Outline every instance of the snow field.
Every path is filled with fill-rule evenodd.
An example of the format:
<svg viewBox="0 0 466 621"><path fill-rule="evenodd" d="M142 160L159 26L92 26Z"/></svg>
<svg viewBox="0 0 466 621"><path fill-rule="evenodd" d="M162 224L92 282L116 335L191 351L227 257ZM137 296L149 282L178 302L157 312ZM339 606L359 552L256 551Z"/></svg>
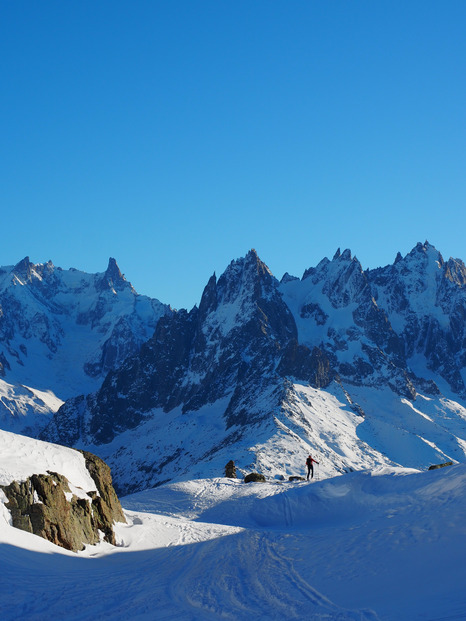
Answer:
<svg viewBox="0 0 466 621"><path fill-rule="evenodd" d="M53 618L79 621L88 619L189 620L305 619L323 621L406 621L466 618L464 543L466 543L466 464L428 472L386 466L311 483L271 481L253 484L222 478L179 481L122 498L128 524L116 524L118 547L103 543L74 554L12 527L0 516L0 560L4 586L0 591L0 606L3 621L24 618L43 621Z"/></svg>

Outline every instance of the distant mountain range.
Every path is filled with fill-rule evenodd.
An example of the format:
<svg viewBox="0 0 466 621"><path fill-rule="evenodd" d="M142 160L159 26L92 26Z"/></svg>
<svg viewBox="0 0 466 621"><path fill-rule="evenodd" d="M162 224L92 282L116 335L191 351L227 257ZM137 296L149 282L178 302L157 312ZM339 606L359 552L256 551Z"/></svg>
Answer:
<svg viewBox="0 0 466 621"><path fill-rule="evenodd" d="M0 268L0 424L5 429L34 435L48 422L47 415L56 410L62 401L83 392L96 390L109 370L121 364L127 356L138 351L141 345L152 335L159 318L171 309L158 301L137 294L121 273L114 259L110 259L106 272L95 274L87 274L75 269L63 270L50 263L34 265L27 257L16 265Z"/></svg>
<svg viewBox="0 0 466 621"><path fill-rule="evenodd" d="M387 464L420 467L449 459L464 461L466 449L466 267L458 258L446 261L428 242L418 245L404 258L399 253L393 265L366 271L348 249L305 271L301 279L286 274L279 283L254 251L231 263L220 277L210 277L198 308L177 311L136 293L111 258L105 273L93 275L25 261L0 271L0 338L2 427L92 451L109 461L119 491L138 490L180 477L221 475L226 462L233 458L240 470L257 469L271 477L302 473L304 459L310 450L320 462L320 475Z"/></svg>

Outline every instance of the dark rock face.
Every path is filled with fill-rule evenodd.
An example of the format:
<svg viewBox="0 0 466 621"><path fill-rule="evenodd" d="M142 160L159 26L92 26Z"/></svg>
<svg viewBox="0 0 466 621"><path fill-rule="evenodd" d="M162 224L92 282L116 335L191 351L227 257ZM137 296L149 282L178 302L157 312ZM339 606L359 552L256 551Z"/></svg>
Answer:
<svg viewBox="0 0 466 621"><path fill-rule="evenodd" d="M142 346L138 354L128 359L121 368L108 374L100 390L94 395L69 401L60 409L43 437L71 444L83 439L87 442L109 443L116 434L139 425L152 408L162 408L167 412L180 405L186 413L231 394L230 403L225 412L225 419L228 426L259 420L249 406L251 394L260 394L265 384L281 379L276 366L290 340L296 341L297 333L293 317L278 291L278 283L253 250L245 258L232 262L218 281L213 275L204 291L199 308L195 307L189 312L183 310L162 317L158 323L153 337Z"/></svg>
<svg viewBox="0 0 466 621"><path fill-rule="evenodd" d="M6 370L10 370L11 368L6 358L5 359L4 352L0 353L0 377L5 377L6 373Z"/></svg>
<svg viewBox="0 0 466 621"><path fill-rule="evenodd" d="M95 483L99 494L94 500L99 497L99 506L105 514L104 518L104 522L108 524L115 522L126 522L120 502L114 490L110 468L104 461L92 453L85 451L81 451L85 458L86 463L86 467Z"/></svg>
<svg viewBox="0 0 466 621"><path fill-rule="evenodd" d="M306 319L312 317L318 325L325 325L329 317L320 307L319 305L315 303L310 302L304 305L303 305L300 311L300 316ZM290 282L289 280L284 282Z"/></svg>
<svg viewBox="0 0 466 621"><path fill-rule="evenodd" d="M115 545L115 537L113 529L114 522L126 522L121 506L112 486L109 468L104 462L90 453L85 453L86 463L100 494L91 491L87 493L88 498L79 498L74 495L68 500L66 494L70 494L68 480L63 475L49 471L48 474L36 474L21 482L14 481L6 486L0 486L9 500L6 506L11 512L13 526L42 537L61 547L74 551L82 550L85 544L94 544L100 541L99 530L104 533L104 540Z"/></svg>
<svg viewBox="0 0 466 621"><path fill-rule="evenodd" d="M32 277L32 273L34 266L30 261L29 256L26 256L25 258L16 264L13 271L15 275L27 281L30 281Z"/></svg>
<svg viewBox="0 0 466 621"><path fill-rule="evenodd" d="M312 386L318 388L326 388L336 376L336 372L331 366L329 358L323 351L316 347L311 350L307 347L303 345L299 345L295 339L289 341L283 353L278 369L283 376L290 376L302 381L307 382Z"/></svg>

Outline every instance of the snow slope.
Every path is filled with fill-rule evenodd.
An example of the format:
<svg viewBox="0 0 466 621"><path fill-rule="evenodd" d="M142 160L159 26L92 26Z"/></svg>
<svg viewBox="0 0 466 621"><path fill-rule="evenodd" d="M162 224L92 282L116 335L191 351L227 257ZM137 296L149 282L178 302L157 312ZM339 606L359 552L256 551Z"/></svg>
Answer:
<svg viewBox="0 0 466 621"><path fill-rule="evenodd" d="M52 618L82 621L90 619L193 620L231 619L237 621L299 619L335 621L407 621L443 619L462 619L466 617L464 546L466 542L466 465L427 472L388 468L356 472L314 483L267 482L263 484L249 484L223 478L190 480L166 485L123 498L128 525L117 525L118 548L102 543L75 555L34 536L12 529L0 512L0 561L2 568L0 607L3 621L25 618L42 621Z"/></svg>
<svg viewBox="0 0 466 621"><path fill-rule="evenodd" d="M64 475L74 485L88 491L96 491L96 486L85 465L85 457L77 451L69 448L40 441L16 434L0 430L0 485L8 485L12 480L23 481L33 474L46 474L49 469Z"/></svg>
<svg viewBox="0 0 466 621"><path fill-rule="evenodd" d="M20 433L25 431L25 426L29 428L30 435L34 436L38 435L40 431L49 421L50 414L58 410L63 403L51 390L44 391L36 388L31 388L25 385L10 382L0 379L0 428Z"/></svg>
<svg viewBox="0 0 466 621"><path fill-rule="evenodd" d="M466 462L466 408L439 395L430 397L419 395L412 401L399 396L387 388L351 387L351 396L335 382L325 390L290 381L281 403L269 392L251 396L250 410L268 413L268 419L256 424L228 427L223 415L229 397L187 413L180 406L167 413L160 409L151 410L141 424L116 436L111 442L101 445L75 443L79 447L100 455L111 467L115 486L120 493L130 493L167 482L221 476L228 461L233 458L238 470L244 474L254 470L263 473L271 479L278 476L303 475L305 470L304 462L309 451L320 464L316 468L319 478L332 477L341 473L384 466L398 466L425 469L430 465L451 460L458 462ZM364 412L364 416L356 412L358 407Z"/></svg>

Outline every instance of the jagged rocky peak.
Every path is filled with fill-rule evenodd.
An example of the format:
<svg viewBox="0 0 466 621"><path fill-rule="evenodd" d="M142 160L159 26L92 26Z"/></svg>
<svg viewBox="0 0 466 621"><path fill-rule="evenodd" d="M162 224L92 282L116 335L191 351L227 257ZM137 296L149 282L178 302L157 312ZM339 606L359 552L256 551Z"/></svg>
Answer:
<svg viewBox="0 0 466 621"><path fill-rule="evenodd" d="M316 267L311 267L305 270L304 272L301 280L303 281L325 270L326 267L331 263L329 259L325 256L319 263Z"/></svg>
<svg viewBox="0 0 466 621"><path fill-rule="evenodd" d="M439 374L457 394L464 394L465 388L461 373L464 366L464 321L466 305L462 288L466 279L466 271L461 263L451 259L446 263L438 250L427 241L418 244L403 258L397 261L392 265L367 272L378 305L383 307L397 332L404 342L405 356L407 360L420 353L424 358L428 369ZM419 373L424 373L421 367Z"/></svg>
<svg viewBox="0 0 466 621"><path fill-rule="evenodd" d="M442 254L432 245L427 241L423 244L419 242L413 250L407 255L406 259L411 259L411 261L422 259L425 273L430 269L455 285L462 287L466 284L466 265L459 259L455 259L450 257L448 261L444 260Z"/></svg>
<svg viewBox="0 0 466 621"><path fill-rule="evenodd" d="M427 288L429 277L436 277L442 275L445 264L444 260L440 252L432 245L427 240L423 243L419 242L404 258L399 251L394 262L394 264L373 269L366 272L371 280L376 284L383 284L389 281L394 285L396 278L402 277L404 285L414 290L421 291ZM432 283L428 284L431 288Z"/></svg>
<svg viewBox="0 0 466 621"><path fill-rule="evenodd" d="M129 284L124 276L121 272L119 268L115 259L110 257L107 269L104 274L99 283L99 288L103 290L110 288L111 289L120 290Z"/></svg>
<svg viewBox="0 0 466 621"><path fill-rule="evenodd" d="M347 249L342 253L337 252L334 258L331 262L325 263L321 262L316 270L316 274L313 278L325 281L323 291L328 297L334 308L345 306L353 302L361 302L362 298L366 299L368 295L368 284L366 276L360 263L356 257L352 257L351 250Z"/></svg>
<svg viewBox="0 0 466 621"><path fill-rule="evenodd" d="M250 267L251 269L256 270L259 275L263 275L267 274L268 276L273 277L272 273L268 267L260 258L257 253L255 249L251 249L247 254L244 260L246 265Z"/></svg>
<svg viewBox="0 0 466 621"><path fill-rule="evenodd" d="M204 291L199 308L198 324L207 321L202 330L203 334L217 334L218 329L224 335L252 321L263 334L274 334L277 339L287 338L291 334L295 335L296 329L290 310L283 301L278 289L278 281L272 274L266 264L261 261L255 250L251 250L245 257L232 261L217 281L215 274L211 277Z"/></svg>
<svg viewBox="0 0 466 621"><path fill-rule="evenodd" d="M299 278L295 276L291 275L287 272L285 272L280 282L280 284L286 283L299 280Z"/></svg>
<svg viewBox="0 0 466 621"><path fill-rule="evenodd" d="M204 290L201 300L199 308L200 314L203 317L217 308L218 301L217 290L217 280L215 272L210 278Z"/></svg>
<svg viewBox="0 0 466 621"><path fill-rule="evenodd" d="M343 254L339 247L331 260L326 257L320 261L316 267L309 268L303 273L302 281L308 280L307 287L316 286L326 295L334 308L340 308L351 303L359 303L363 300L367 301L369 294L368 284L366 275L357 257L353 256L350 249L345 249ZM281 284L286 286L290 282L282 280Z"/></svg>
<svg viewBox="0 0 466 621"><path fill-rule="evenodd" d="M49 413L51 409L57 407L55 397L62 399L84 392L95 391L109 369L120 365L127 356L135 353L153 334L158 320L170 309L157 300L137 294L121 273L115 260L110 258L106 271L91 274L72 268L64 270L49 261L35 264L27 256L14 266L10 264L0 272L0 375L6 374L9 383L14 387L24 385L49 391L55 396L50 400L41 401L32 391L26 396L20 410L17 406L19 392L15 389L9 394L4 393L4 411L11 413L11 422L6 422L18 431L26 429L28 433L46 423L46 417L33 415L37 411ZM26 416L16 417L16 411L24 412Z"/></svg>
<svg viewBox="0 0 466 621"><path fill-rule="evenodd" d="M29 256L27 256L16 264L11 271L12 281L16 283L19 281L23 284L29 284L38 285L53 282L55 277L55 267L52 261L50 260L45 263L41 263L35 264L31 262Z"/></svg>
<svg viewBox="0 0 466 621"><path fill-rule="evenodd" d="M429 261L434 261L438 263L439 267L443 266L444 262L443 258L440 252L432 245L426 240L424 243L418 242L411 252L407 255L414 258L421 256L425 257L425 260Z"/></svg>
<svg viewBox="0 0 466 621"><path fill-rule="evenodd" d="M345 249L342 254L340 248L338 248L334 255L332 260L335 261L339 260L342 261L357 261L357 258L352 256L352 253L350 249Z"/></svg>
<svg viewBox="0 0 466 621"><path fill-rule="evenodd" d="M245 405L238 405L261 393L259 386L270 381L280 382L275 371L282 351L290 339L297 339L297 330L293 316L278 290L278 282L253 250L243 258L232 262L218 280L213 273L205 289L199 306L189 312L182 310L161 318L151 339L142 346L140 352L125 361L124 366L108 374L99 392L87 401L89 428L89 437L99 442L108 442L123 430L137 427L152 408L162 408L167 412L180 405L186 413L229 396L233 403L223 414L229 425L249 412ZM68 420L84 405L76 400L61 407L46 437L75 442L81 432L78 426Z"/></svg>
<svg viewBox="0 0 466 621"><path fill-rule="evenodd" d="M240 298L244 300L257 299L264 296L268 297L268 290L277 282L267 266L259 258L256 251L252 248L245 257L232 261L218 281L218 299L224 303L233 303Z"/></svg>
<svg viewBox="0 0 466 621"><path fill-rule="evenodd" d="M52 261L48 260L45 264L41 264L38 266L36 266L36 270L39 266L42 275L46 274L50 274L54 272L55 271L55 267Z"/></svg>
<svg viewBox="0 0 466 621"><path fill-rule="evenodd" d="M17 263L13 269L13 274L19 278L20 280L31 281L34 268L34 264L30 262L29 256L27 256Z"/></svg>
<svg viewBox="0 0 466 621"><path fill-rule="evenodd" d="M345 249L343 252L338 248L331 261L326 257L320 261L316 267L312 267L306 270L303 275L302 280L304 280L312 276L316 276L320 279L323 275L340 273L348 268L353 269L362 273L363 271L362 267L356 256L353 256L350 249Z"/></svg>
<svg viewBox="0 0 466 621"><path fill-rule="evenodd" d="M50 259L47 263L35 264L31 262L29 256L27 256L17 263L13 268L11 272L13 282L20 282L24 284L29 283L39 284L43 279L53 278L55 267Z"/></svg>
<svg viewBox="0 0 466 621"><path fill-rule="evenodd" d="M464 263L460 259L456 259L450 258L445 265L445 277L453 283L463 288L466 284L466 267Z"/></svg>

